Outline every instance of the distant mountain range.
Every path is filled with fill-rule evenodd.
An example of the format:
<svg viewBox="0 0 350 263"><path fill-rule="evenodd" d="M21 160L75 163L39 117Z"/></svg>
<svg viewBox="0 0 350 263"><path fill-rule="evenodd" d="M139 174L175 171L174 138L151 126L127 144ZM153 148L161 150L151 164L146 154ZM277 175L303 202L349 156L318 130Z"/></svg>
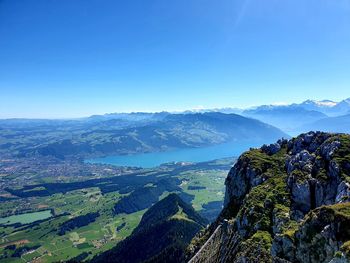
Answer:
<svg viewBox="0 0 350 263"><path fill-rule="evenodd" d="M181 112L176 113L164 112L148 113L144 112L126 113L114 113L102 115L95 115L85 118L65 120L17 119L10 119L0 120L0 154L12 154L26 155L36 153L43 155L51 155L61 158L68 156L76 156L80 157L162 151L180 148L209 146L231 141L244 140L256 140L271 141L281 137L293 136L313 130L350 133L350 98L337 102L326 100L319 101L307 100L301 103L295 103L288 105L263 105L249 109L227 108L207 109Z"/></svg>
<svg viewBox="0 0 350 263"><path fill-rule="evenodd" d="M337 102L336 102L328 100L317 101L313 100L309 100L305 101L299 105L299 106L307 110L312 110L321 112L329 116L338 116L350 113L350 98ZM296 104L293 105L297 105L299 104Z"/></svg>
<svg viewBox="0 0 350 263"><path fill-rule="evenodd" d="M255 109L246 110L242 113L244 116L254 118L278 127L288 133L294 133L299 127L327 117L325 114L314 110L307 110L301 107L297 106L261 106Z"/></svg>
<svg viewBox="0 0 350 263"><path fill-rule="evenodd" d="M308 124L307 124L300 128L305 131L308 130L315 130L328 132L332 132L349 133L350 131L350 114L346 114L348 115L344 115L335 117L330 117L324 118Z"/></svg>
<svg viewBox="0 0 350 263"><path fill-rule="evenodd" d="M275 126L289 134L294 135L312 130L319 130L333 132L350 132L350 129L346 128L350 125L343 125L341 121L335 121L334 117L339 117L345 115L341 118L339 118L347 124L350 119L346 115L350 114L350 98L337 102L326 100L318 101L312 100L308 100L298 104L294 103L289 105L264 105L242 111L243 116L254 118Z"/></svg>
<svg viewBox="0 0 350 263"><path fill-rule="evenodd" d="M189 111L185 111L186 114L201 112L210 112L233 113L247 117L256 119L274 126L291 135L297 135L303 132L320 129L323 131L336 132L350 132L349 125L346 125L349 121L349 119L346 115L350 114L350 98L338 102L327 100L323 100L319 101L315 100L307 100L301 103L294 103L286 105L264 105L253 107L247 109L233 108L225 108L205 109ZM330 119L329 125L327 125L329 117L337 117L345 115L341 118L341 121L345 121L345 126L340 123L335 121L336 119Z"/></svg>
<svg viewBox="0 0 350 263"><path fill-rule="evenodd" d="M344 128L344 126L332 121L332 125L320 126L317 121L327 123L327 118L332 117L337 117L350 114L350 98L337 102L330 100L307 100L300 103L294 103L286 105L264 105L253 107L247 109L226 107L226 108L201 109L189 110L172 114L187 114L209 113L218 112L228 114L236 114L250 118L256 119L276 127L291 135L296 135L310 130L323 129L324 131L337 132L350 132L350 129ZM164 112L158 113L132 113L128 114L122 113L107 114L98 116L91 116L88 120L103 119L111 119L116 118L131 121L142 121L159 120L170 113ZM347 122L347 117L342 118L342 120ZM314 122L316 126L312 126Z"/></svg>
<svg viewBox="0 0 350 263"><path fill-rule="evenodd" d="M116 154L127 154L145 152L165 151L173 149L208 146L233 141L248 140L271 141L288 135L276 128L260 121L234 114L227 114L216 112L185 114L155 113L112 114L100 116L93 116L87 119L71 120L0 120L0 154L34 155L32 154L48 155L63 158L70 156L77 157L100 156Z"/></svg>
<svg viewBox="0 0 350 263"><path fill-rule="evenodd" d="M241 114L247 111L258 110L262 109L266 110L268 109L283 108L289 108L293 109L298 108L302 108L308 111L317 111L323 113L328 116L337 116L346 114L350 112L350 98L337 102L330 100L307 100L300 103L296 103L279 105L272 104L268 105L262 105L246 108L229 107L221 108L213 108L189 110L180 113L194 113L215 112L230 113Z"/></svg>
<svg viewBox="0 0 350 263"><path fill-rule="evenodd" d="M295 109L303 109L307 111L314 111L322 113L328 116L338 116L346 114L350 112L350 98L337 102L336 102L329 100L324 100L320 101L314 100L307 100L301 103L295 103L287 105L264 105L256 107L252 109L248 109L249 112L249 110L274 109L278 108Z"/></svg>

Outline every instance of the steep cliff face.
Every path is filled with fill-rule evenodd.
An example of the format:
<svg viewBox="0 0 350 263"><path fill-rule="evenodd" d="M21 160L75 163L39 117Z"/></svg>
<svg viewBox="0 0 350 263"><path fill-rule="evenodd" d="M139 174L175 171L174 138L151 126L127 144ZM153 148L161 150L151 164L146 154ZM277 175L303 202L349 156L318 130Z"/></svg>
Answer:
<svg viewBox="0 0 350 263"><path fill-rule="evenodd" d="M252 149L241 156L236 164L231 170L226 180L226 186L225 207L216 222L194 239L188 249L188 253L192 256L191 263L202 262L340 262L350 262L350 135L315 132L311 132L290 140L280 140L276 143L271 145L265 145L259 149Z"/></svg>

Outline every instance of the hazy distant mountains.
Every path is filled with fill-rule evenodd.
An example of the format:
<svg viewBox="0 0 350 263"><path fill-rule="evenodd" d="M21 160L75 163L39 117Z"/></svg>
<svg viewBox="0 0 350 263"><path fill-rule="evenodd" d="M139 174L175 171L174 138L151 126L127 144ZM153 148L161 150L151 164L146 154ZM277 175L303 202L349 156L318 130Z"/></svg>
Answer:
<svg viewBox="0 0 350 263"><path fill-rule="evenodd" d="M337 102L336 102L329 100L324 100L320 101L312 100L307 100L299 104L294 103L294 104L289 105L289 107L299 107L309 111L317 111L325 114L326 115L331 117L343 115L350 113L350 98Z"/></svg>
<svg viewBox="0 0 350 263"><path fill-rule="evenodd" d="M279 128L290 135L297 135L300 133L320 129L324 131L335 132L345 132L349 133L350 129L348 128L350 119L347 115L350 114L350 98L338 102L327 100L323 100L319 101L315 100L307 100L301 103L294 103L287 105L263 105L246 109L232 108L225 108L205 109L189 111L185 111L184 113L211 112L234 113L247 117L257 119L261 121L272 125ZM332 118L335 117L339 117L344 116L340 118Z"/></svg>
<svg viewBox="0 0 350 263"><path fill-rule="evenodd" d="M335 132L350 132L348 128L349 118L347 115L350 114L350 98L338 102L327 100L323 100L319 101L315 100L307 100L301 103L294 103L287 105L263 105L247 109L233 108L228 107L224 108L204 109L189 110L179 113L184 115L203 113L211 113L218 112L228 114L237 114L246 117L256 119L276 127L291 135L296 135L303 132L320 129L324 131ZM108 114L100 116L93 116L88 119L93 120L97 118L111 119L109 118L119 118L130 121L140 121L159 120L170 114L166 112L161 112L159 113L150 113L112 114ZM332 119L334 117L339 117L342 116L344 117Z"/></svg>
<svg viewBox="0 0 350 263"><path fill-rule="evenodd" d="M124 122L122 127L118 128L119 119L113 119L95 123L91 126L89 126L89 130L83 129L72 138L51 143L36 148L39 153L45 155L65 156L72 155L79 155L83 156L92 155L126 154L140 152L149 152L162 151L181 148L195 147L199 147L218 144L235 140L246 140L250 139L271 141L275 138L286 137L287 135L275 127L266 124L259 121L233 114L213 113L205 113L201 114L168 114L161 117L152 114L138 121L134 119L129 121L129 126Z"/></svg>
<svg viewBox="0 0 350 263"><path fill-rule="evenodd" d="M341 116L324 118L311 123L307 124L300 128L303 130L315 130L329 132L331 132L350 133L350 114L346 114L348 115L343 115Z"/></svg>
<svg viewBox="0 0 350 263"><path fill-rule="evenodd" d="M84 119L64 121L44 120L0 120L0 154L13 154L26 155L36 154L54 156L60 158L64 158L68 156L81 157L120 154L128 154L142 152L166 151L172 149L208 146L233 141L247 140L272 141L282 137L289 137L283 131L257 120L234 114L227 114L215 112L207 113L183 114L154 113L111 114L100 116L94 116Z"/></svg>
<svg viewBox="0 0 350 263"><path fill-rule="evenodd" d="M301 107L297 106L262 106L255 109L243 111L243 115L249 117L254 118L278 127L288 133L292 133L301 126L302 126L327 117L324 113L312 110L307 110Z"/></svg>
<svg viewBox="0 0 350 263"><path fill-rule="evenodd" d="M316 101L312 100L308 100L298 104L296 103L288 105L265 105L243 111L242 115L260 120L275 126L292 135L294 135L311 130L319 130L333 132L350 132L349 125L350 119L348 114L350 114L350 98L339 102L335 102L328 100Z"/></svg>
<svg viewBox="0 0 350 263"><path fill-rule="evenodd" d="M194 111L188 111L180 113L171 113L167 112L151 113L138 112L134 113L116 113L101 115L96 115L85 118L66 120L12 119L0 120L0 154L13 155L26 155L31 154L50 155L62 158L69 156L83 157L161 151L180 148L209 146L231 141L250 140L272 141L281 137L286 137L313 130L350 133L350 98L339 102L327 100L320 101L308 100L298 104L282 105L264 105L244 110L233 108L228 108Z"/></svg>

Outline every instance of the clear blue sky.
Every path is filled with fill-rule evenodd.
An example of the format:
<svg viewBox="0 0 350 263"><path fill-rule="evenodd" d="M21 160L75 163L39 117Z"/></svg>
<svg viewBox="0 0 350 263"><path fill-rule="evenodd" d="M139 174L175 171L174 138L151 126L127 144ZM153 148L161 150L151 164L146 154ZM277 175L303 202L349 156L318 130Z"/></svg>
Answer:
<svg viewBox="0 0 350 263"><path fill-rule="evenodd" d="M301 101L308 98L340 100L350 96L350 0L175 0L5 0L0 0L0 118L13 117L73 117L121 111L145 111L178 110L200 107L241 107L268 103Z"/></svg>

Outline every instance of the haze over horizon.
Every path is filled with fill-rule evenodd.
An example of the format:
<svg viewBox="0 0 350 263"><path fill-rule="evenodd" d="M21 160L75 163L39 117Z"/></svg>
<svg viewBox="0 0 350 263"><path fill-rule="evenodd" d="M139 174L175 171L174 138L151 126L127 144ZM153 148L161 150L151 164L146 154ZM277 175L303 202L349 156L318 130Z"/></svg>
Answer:
<svg viewBox="0 0 350 263"><path fill-rule="evenodd" d="M228 106L224 106L220 107L220 106L211 108L202 106L198 106L191 108L170 110L172 109L165 109L152 111L148 110L113 111L109 112L99 112L97 111L87 115L77 116L67 116L61 117L57 116L51 117L22 117L24 116L16 117L3 117L5 118L0 117L0 120L13 119L49 119L56 120L63 119L61 120L68 119L66 120L73 119L86 118L94 116L113 114L119 114L142 113L159 113L163 112L176 113L196 112L202 112L220 110L218 111L228 109L226 110L232 109L233 111L237 110L237 115L241 111L252 109L262 106L288 106L294 104L298 104L303 103L308 101L319 102L324 102L328 101L332 103L334 102L336 103L340 102L344 100L350 100L350 98L345 98L337 101L328 99L320 100L306 99L301 101L288 103L286 102L276 102L258 105L248 105L244 107ZM234 113L236 112L231 112Z"/></svg>
<svg viewBox="0 0 350 263"><path fill-rule="evenodd" d="M144 1L138 0L125 2L108 0L103 2L92 0L30 1L2 0L0 7L0 118L73 118L114 112L161 111L177 111L201 108L246 107L265 104L301 102L308 99L320 100L327 99L338 101L349 97L350 39L350 0L333 1L328 0L316 1L288 0L283 2L272 0L261 2L252 0L224 1L187 1L165 2L158 0Z"/></svg>

